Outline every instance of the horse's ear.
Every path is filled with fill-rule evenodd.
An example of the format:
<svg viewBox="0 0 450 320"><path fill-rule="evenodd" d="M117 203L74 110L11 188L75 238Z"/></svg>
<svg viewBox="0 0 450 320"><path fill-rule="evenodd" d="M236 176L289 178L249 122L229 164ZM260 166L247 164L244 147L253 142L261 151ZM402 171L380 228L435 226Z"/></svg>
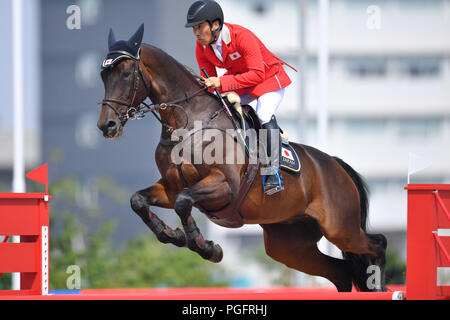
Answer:
<svg viewBox="0 0 450 320"><path fill-rule="evenodd" d="M111 49L111 47L116 41L112 28L110 28L110 30L108 40L108 48Z"/></svg>
<svg viewBox="0 0 450 320"><path fill-rule="evenodd" d="M128 41L129 45L134 48L136 49L140 47L143 38L144 28L144 24L142 23L141 25L135 33L135 34L132 35Z"/></svg>

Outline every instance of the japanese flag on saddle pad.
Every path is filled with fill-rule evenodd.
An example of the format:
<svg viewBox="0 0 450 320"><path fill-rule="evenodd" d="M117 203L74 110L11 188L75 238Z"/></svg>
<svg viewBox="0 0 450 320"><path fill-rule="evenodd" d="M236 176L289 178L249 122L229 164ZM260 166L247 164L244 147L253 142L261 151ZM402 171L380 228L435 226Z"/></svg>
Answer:
<svg viewBox="0 0 450 320"><path fill-rule="evenodd" d="M281 146L280 167L283 169L288 171L299 172L301 167L299 158L295 151L292 147L291 145L282 143L284 144Z"/></svg>

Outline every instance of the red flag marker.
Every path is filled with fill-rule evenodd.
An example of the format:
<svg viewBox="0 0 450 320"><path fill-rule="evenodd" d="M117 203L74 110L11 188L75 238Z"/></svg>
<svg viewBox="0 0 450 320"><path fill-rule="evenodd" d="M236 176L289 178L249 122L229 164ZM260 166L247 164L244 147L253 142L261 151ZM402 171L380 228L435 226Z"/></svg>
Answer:
<svg viewBox="0 0 450 320"><path fill-rule="evenodd" d="M42 183L46 185L46 194L48 194L48 181L47 164L45 164L40 167L34 170L27 173L26 176L29 179L37 182Z"/></svg>

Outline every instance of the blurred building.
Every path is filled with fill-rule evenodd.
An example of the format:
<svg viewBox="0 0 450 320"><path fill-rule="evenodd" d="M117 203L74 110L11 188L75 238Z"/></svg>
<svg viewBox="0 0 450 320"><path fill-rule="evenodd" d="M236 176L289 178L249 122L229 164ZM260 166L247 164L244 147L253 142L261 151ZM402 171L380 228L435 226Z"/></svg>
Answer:
<svg viewBox="0 0 450 320"><path fill-rule="evenodd" d="M371 190L369 222L371 231L388 235L389 246L405 258L406 250L406 191L409 154L419 155L432 162L428 168L412 176L411 183L450 183L450 74L450 0L331 0L329 11L329 123L327 152L342 158L365 177ZM153 158L160 131L160 124L151 117L128 123L121 138L113 141L105 140L96 126L100 108L96 103L103 99L104 91L99 74L101 62L107 51L107 35L111 26L117 39L127 39L141 23L145 23L144 42L160 47L179 61L196 69L195 42L191 30L184 28L186 11L193 1L165 0L136 0L125 2L117 0L43 0L39 1L24 1L25 65L26 166L30 169L48 161L50 183L67 176L75 176L82 182L76 196L81 207L102 209L106 217L119 220L116 238L119 242L138 233L151 233L130 208L128 201L118 203L110 199L100 197L95 177L110 176L129 195L154 183L160 177ZM248 27L277 55L305 75L305 82L301 85L299 74L285 68L293 81L277 114L280 123L294 141L317 146L317 111L320 94L317 65L318 33L318 0L305 1L307 5L305 25L307 65L300 65L300 41L299 0L222 0L226 21ZM247 262L249 249L263 247L262 232L260 226L245 226L239 229L227 229L211 224L196 211L194 215L209 239L216 241L224 248L224 265L243 280L242 285L264 286L269 284L271 276L255 264ZM0 91L4 102L0 116L0 190L9 192L12 167L12 70L12 51L0 50L6 76L1 79ZM11 0L0 2L0 34L5 43L11 42ZM73 5L80 7L81 21L79 29L69 29L67 22L73 12L68 8ZM171 225L178 225L178 218L172 210L152 209ZM304 90L304 109L299 108L302 85ZM312 284L308 279L302 278L299 284Z"/></svg>
<svg viewBox="0 0 450 320"><path fill-rule="evenodd" d="M24 73L24 86L25 90L24 101L24 163L27 169L31 169L38 165L42 155L41 142L40 105L41 100L40 81L40 37L39 2L31 0L23 10L23 39L24 59L23 63ZM0 192L12 192L13 142L13 58L12 29L12 1L6 0L0 2L0 37L3 41L4 45L0 51L0 61L2 61L2 76L0 80L0 95L2 103L0 109Z"/></svg>
<svg viewBox="0 0 450 320"><path fill-rule="evenodd" d="M127 40L143 22L145 27L143 42L152 44L163 49L181 62L192 66L194 59L194 46L191 32L184 28L185 13L189 4L179 5L178 1L155 1L135 0L127 2L116 0L95 0L63 1L41 0L42 92L43 160L49 163L49 172L50 182L69 176L75 176L81 183L77 191L78 204L86 209L101 209L104 219L114 218L119 222L115 240L119 241L132 237L139 232L150 232L142 221L130 208L129 199L134 192L148 187L156 182L160 177L154 159L154 152L158 143L161 130L159 122L150 115L141 121L129 121L126 126L122 138L115 140L104 139L96 124L100 113L101 106L96 104L104 98L104 88L100 76L100 66L108 50L108 34L111 27L114 32L117 40ZM101 196L98 181L99 177L109 177L118 186L125 189L125 199L118 200ZM79 28L76 27L76 8L72 5L78 6L80 15ZM173 212L168 219L174 221L177 217ZM162 212L164 216L166 211L155 208L155 212Z"/></svg>
<svg viewBox="0 0 450 320"><path fill-rule="evenodd" d="M369 231L381 232L388 237L389 247L406 259L406 186L410 155L416 155L432 163L426 169L411 176L411 183L450 183L450 42L450 0L419 1L403 0L331 0L329 4L329 100L328 109L329 123L326 152L342 158L364 176L370 189ZM220 2L224 8L226 21L248 27L279 57L305 74L305 110L300 113L300 76L285 67L294 83L287 88L284 100L277 113L280 125L288 132L291 140L318 147L317 116L320 91L318 80L318 0L306 0L305 42L307 53L307 66L300 65L300 29L299 13L301 0L282 0L278 1L262 0L229 0ZM232 240L237 248L242 248L247 243L256 243L256 239L262 239L261 230L258 226L246 226L237 230L221 229L211 226L228 244ZM332 248L332 255L338 255L336 248ZM305 133L300 137L300 125Z"/></svg>

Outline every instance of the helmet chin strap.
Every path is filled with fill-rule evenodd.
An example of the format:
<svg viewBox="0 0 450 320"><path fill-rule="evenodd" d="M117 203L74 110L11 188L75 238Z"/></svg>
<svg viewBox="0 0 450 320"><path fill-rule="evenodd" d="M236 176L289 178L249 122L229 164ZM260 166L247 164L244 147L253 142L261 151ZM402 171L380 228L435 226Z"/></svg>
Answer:
<svg viewBox="0 0 450 320"><path fill-rule="evenodd" d="M217 40L217 33L220 29L220 27L215 30L214 29L212 25L211 24L211 29L210 29L214 39L213 40L210 44L212 44L216 42Z"/></svg>

